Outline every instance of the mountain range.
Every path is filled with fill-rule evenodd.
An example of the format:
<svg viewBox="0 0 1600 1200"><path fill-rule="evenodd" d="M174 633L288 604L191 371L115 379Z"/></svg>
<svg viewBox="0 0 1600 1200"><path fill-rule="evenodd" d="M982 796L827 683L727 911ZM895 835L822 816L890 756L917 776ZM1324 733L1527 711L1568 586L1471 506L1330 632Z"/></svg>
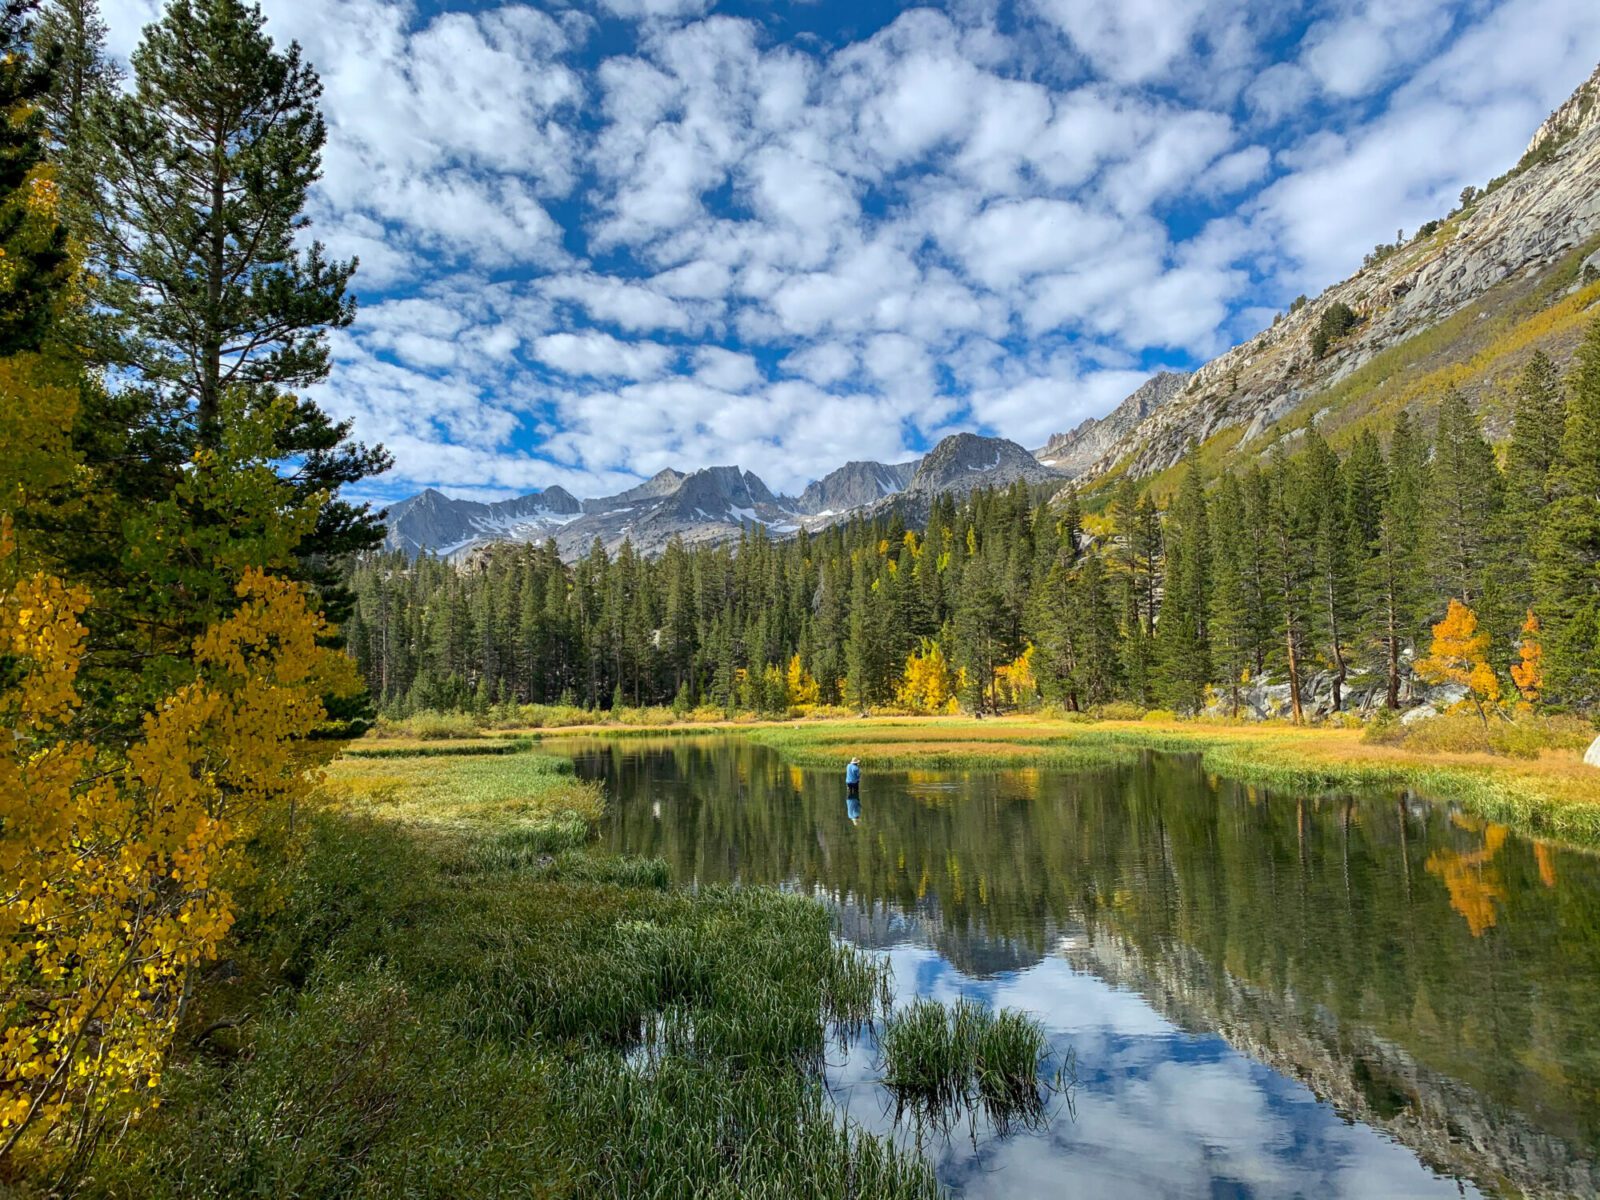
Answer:
<svg viewBox="0 0 1600 1200"><path fill-rule="evenodd" d="M491 504L449 498L432 488L389 508L386 548L414 556L424 550L448 558L459 558L478 546L497 541L541 542L552 537L564 559L584 554L597 538L611 552L627 540L643 553L658 553L675 536L687 543L721 540L758 525L777 537L820 527L899 504L914 518L940 493L964 494L977 488L1058 482L1066 478L1021 446L1005 439L962 433L945 438L924 457L905 463L849 462L810 484L798 497L775 495L757 475L734 466L707 467L687 474L670 469L619 495L579 501L559 487Z"/></svg>
<svg viewBox="0 0 1600 1200"><path fill-rule="evenodd" d="M1090 419L1031 452L1014 442L965 432L947 437L922 458L903 463L849 462L810 484L796 497L776 495L756 476L733 465L663 473L619 495L580 500L558 487L492 504L451 499L431 489L389 508L387 548L455 557L489 541L555 541L564 558L575 558L598 538L609 552L628 540L643 553L657 553L675 536L689 542L724 540L758 524L777 537L900 506L909 525L922 518L934 495L1010 485L1077 482L1087 489L1115 474L1149 480L1158 493L1170 489L1172 470L1192 443L1209 470L1250 464L1281 444L1289 448L1313 421L1336 447L1407 408L1426 425L1447 389L1460 388L1474 404L1490 436L1502 438L1509 429L1511 383L1533 350L1545 350L1559 365L1569 359L1585 325L1600 312L1600 73L1600 68L1539 127L1518 164L1482 189L1468 189L1456 210L1372 251L1360 271L1314 298L1302 297L1264 331L1192 372L1158 372L1105 417Z"/></svg>

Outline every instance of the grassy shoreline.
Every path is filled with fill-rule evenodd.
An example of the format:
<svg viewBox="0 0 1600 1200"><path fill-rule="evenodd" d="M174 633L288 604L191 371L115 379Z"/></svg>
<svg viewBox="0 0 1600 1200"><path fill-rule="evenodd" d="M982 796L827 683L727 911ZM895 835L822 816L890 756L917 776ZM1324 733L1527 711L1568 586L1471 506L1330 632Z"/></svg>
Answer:
<svg viewBox="0 0 1600 1200"><path fill-rule="evenodd" d="M1199 754L1206 770L1244 782L1297 791L1406 789L1430 800L1447 802L1528 833L1587 847L1600 846L1600 772L1582 763L1581 751L1547 750L1534 759L1516 759L1480 752L1427 753L1362 741L1360 730L1169 721L1074 723L1016 717L978 721L965 718L902 718L765 727L747 734L797 765L841 766L853 756L886 769L925 767L961 768L1055 767L1115 762L1142 750Z"/></svg>
<svg viewBox="0 0 1600 1200"><path fill-rule="evenodd" d="M605 798L598 785L578 779L568 758L520 753L339 759L327 769L328 805L311 817L286 876L246 904L226 962L207 974L180 1029L159 1107L99 1151L79 1194L111 1198L264 1195L389 1197L855 1195L872 1200L931 1200L941 1193L923 1159L838 1120L818 1071L831 1037L886 1013L887 980L875 957L834 941L832 914L811 899L762 888L677 890L658 860L610 857L591 844Z"/></svg>
<svg viewBox="0 0 1600 1200"><path fill-rule="evenodd" d="M569 738L619 738L739 735L773 749L794 766L841 769L851 756L860 756L869 769L1079 769L1125 762L1145 751L1199 754L1207 771L1248 783L1306 792L1406 790L1430 800L1449 803L1531 835L1588 848L1600 847L1600 772L1582 763L1582 750L1549 748L1530 760L1476 751L1431 752L1363 741L1361 729L1168 720L1082 722L1024 716L982 719L940 716L672 724L656 726L602 724L502 731L494 736L534 739L535 744Z"/></svg>

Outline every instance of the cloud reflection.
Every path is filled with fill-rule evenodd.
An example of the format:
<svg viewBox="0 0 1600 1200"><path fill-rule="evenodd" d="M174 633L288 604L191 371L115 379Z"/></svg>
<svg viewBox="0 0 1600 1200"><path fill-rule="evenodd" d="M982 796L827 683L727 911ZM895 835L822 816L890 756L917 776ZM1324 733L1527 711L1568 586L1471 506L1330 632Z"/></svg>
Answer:
<svg viewBox="0 0 1600 1200"><path fill-rule="evenodd" d="M1044 1021L1056 1054L1077 1056L1076 1119L1060 1106L1047 1130L1002 1140L960 1125L948 1138L924 1137L924 1150L936 1164L942 1180L967 1197L1202 1197L1231 1196L1400 1197L1480 1195L1471 1184L1435 1175L1408 1150L1367 1126L1348 1122L1304 1087L1235 1051L1218 1035L1185 1033L1131 990L1115 987L1053 955L1024 970L985 980L967 976L930 949L905 944L885 951L894 970L897 1003L924 994L947 1002L963 996L1029 1012ZM829 1069L828 1080L849 1120L911 1144L914 1132L895 1125L892 1101L878 1084L875 1047L857 1044Z"/></svg>

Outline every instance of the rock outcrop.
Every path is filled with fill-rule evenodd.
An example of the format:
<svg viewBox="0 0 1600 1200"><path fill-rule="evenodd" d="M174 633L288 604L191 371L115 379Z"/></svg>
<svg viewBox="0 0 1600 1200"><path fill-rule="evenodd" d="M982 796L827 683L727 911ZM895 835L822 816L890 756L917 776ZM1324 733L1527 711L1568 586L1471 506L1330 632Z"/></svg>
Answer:
<svg viewBox="0 0 1600 1200"><path fill-rule="evenodd" d="M1161 372L1149 379L1105 417L1085 420L1069 432L1053 435L1045 446L1034 452L1035 457L1044 465L1070 476L1079 475L1109 454L1122 438L1181 393L1191 376L1183 372Z"/></svg>
<svg viewBox="0 0 1600 1200"><path fill-rule="evenodd" d="M1027 483L1041 483L1059 479L1059 473L1042 464L1020 445L1005 439L961 433L945 437L921 460L906 488L907 492L928 496L946 493L966 494L978 487L1003 487L1020 480Z"/></svg>

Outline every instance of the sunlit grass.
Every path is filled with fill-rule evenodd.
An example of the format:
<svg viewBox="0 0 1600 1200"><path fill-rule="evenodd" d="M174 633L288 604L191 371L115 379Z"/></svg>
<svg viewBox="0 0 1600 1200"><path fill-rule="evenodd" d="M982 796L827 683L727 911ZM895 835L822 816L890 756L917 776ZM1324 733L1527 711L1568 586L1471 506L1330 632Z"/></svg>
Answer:
<svg viewBox="0 0 1600 1200"><path fill-rule="evenodd" d="M375 815L394 822L435 831L479 831L499 836L522 830L598 820L604 809L604 797L598 785L577 779L570 759L533 753L518 753L496 756L436 756L416 755L373 762L345 757L328 767L327 790L336 803L350 811Z"/></svg>
<svg viewBox="0 0 1600 1200"><path fill-rule="evenodd" d="M1531 758L1475 750L1440 750L1364 742L1361 729L1173 720L1080 722L1018 716L979 721L960 717L907 718L767 727L748 731L748 737L779 752L791 764L820 769L841 767L856 755L869 770L942 769L1070 768L1114 764L1146 750L1199 754L1207 771L1260 785L1308 793L1363 789L1408 790L1544 836L1584 845L1600 844L1600 773L1582 763L1579 735L1567 729Z"/></svg>
<svg viewBox="0 0 1600 1200"><path fill-rule="evenodd" d="M236 951L249 985L203 990L188 1019L202 1029L218 1007L249 1005L256 1015L222 1034L208 1053L182 1053L171 1067L166 1103L99 1156L83 1192L105 1197L280 1196L746 1196L843 1195L900 1200L940 1194L926 1163L837 1119L818 1072L830 1036L858 1031L886 1010L890 981L880 958L835 942L830 912L802 896L763 889L674 890L662 861L597 855L587 843L604 798L561 758L517 754L491 758L426 756L336 763L328 773L329 810L317 814L280 906L247 916Z"/></svg>

